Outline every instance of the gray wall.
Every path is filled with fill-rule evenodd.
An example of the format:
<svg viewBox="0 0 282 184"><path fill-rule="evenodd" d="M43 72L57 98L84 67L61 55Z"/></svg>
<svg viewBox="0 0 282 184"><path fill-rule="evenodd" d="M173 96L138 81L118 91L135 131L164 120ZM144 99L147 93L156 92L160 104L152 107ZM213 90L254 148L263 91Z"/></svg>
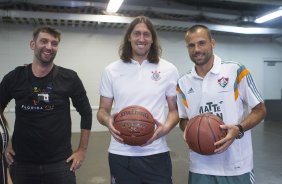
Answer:
<svg viewBox="0 0 282 184"><path fill-rule="evenodd" d="M96 121L96 113L99 102L99 85L101 73L108 64L118 59L118 48L122 38L124 30L120 29L94 28L82 28L58 27L62 32L62 39L58 53L54 63L77 71L83 82L87 91L93 110L93 127L92 131L97 131L106 130ZM225 35L215 34L215 38L217 42L216 46L215 53L224 59L228 59L240 62L244 64L250 70L259 90L260 90L262 95L267 94L264 90L264 62L265 58L269 59L274 58L282 58L281 45L261 37L257 37L237 35ZM0 80L9 71L20 65L32 62L33 51L29 49L29 42L31 39L32 31L34 27L30 25L14 25L0 24L0 53L1 57L0 64ZM189 58L185 45L184 38L184 33L174 32L158 32L163 50L162 57L174 63L179 70L179 74L183 74L192 67L192 63ZM6 115L9 121L11 131L13 130L14 112L14 102L11 102L9 106L6 110ZM72 111L73 121L73 132L79 132L79 115L74 111ZM281 90L281 87L273 86L272 90ZM279 74L272 74L276 76Z"/></svg>

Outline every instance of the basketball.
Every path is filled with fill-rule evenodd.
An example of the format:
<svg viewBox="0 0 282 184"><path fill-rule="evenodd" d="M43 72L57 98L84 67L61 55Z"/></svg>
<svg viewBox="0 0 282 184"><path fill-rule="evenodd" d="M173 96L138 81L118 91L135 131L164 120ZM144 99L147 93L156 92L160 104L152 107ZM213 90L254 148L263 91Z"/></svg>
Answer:
<svg viewBox="0 0 282 184"><path fill-rule="evenodd" d="M139 106L128 106L120 111L114 118L114 127L121 133L120 136L124 141L124 143L130 145L135 146L139 146L144 144L153 136L155 128L155 120L152 115L148 110L143 107Z"/></svg>
<svg viewBox="0 0 282 184"><path fill-rule="evenodd" d="M214 150L220 146L215 146L214 143L225 137L227 133L227 131L220 128L220 125L223 125L224 123L218 116L208 113L204 113L206 114L201 114L194 117L189 120L184 132L184 138L189 147L189 148L198 153L204 155L210 155L214 154Z"/></svg>

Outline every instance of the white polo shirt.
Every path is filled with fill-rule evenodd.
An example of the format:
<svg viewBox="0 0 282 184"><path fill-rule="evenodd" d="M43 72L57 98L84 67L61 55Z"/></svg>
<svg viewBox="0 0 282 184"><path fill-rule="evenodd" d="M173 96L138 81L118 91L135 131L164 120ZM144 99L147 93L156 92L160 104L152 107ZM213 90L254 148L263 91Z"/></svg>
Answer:
<svg viewBox="0 0 282 184"><path fill-rule="evenodd" d="M162 123L164 123L168 114L165 112L167 104L166 97L169 96L176 96L176 87L179 76L175 66L167 61L160 59L158 64L149 63L147 60L143 61L141 65L136 61L132 60L131 63L125 63L120 60L113 63L106 67L102 75L102 78L100 86L100 95L104 97L113 98L114 100L114 108L113 113L118 112L124 108L131 105L139 105L144 107L150 111L156 120ZM119 143L112 137L108 152L116 154L130 156L145 156L165 152L169 150L166 142L165 137L158 139L151 144L144 147L136 146L131 146Z"/></svg>
<svg viewBox="0 0 282 184"><path fill-rule="evenodd" d="M187 73L178 80L178 85L177 89L178 93L178 109L180 118L186 118L190 119L195 116L202 113L209 112L217 115L222 118L225 124L239 124L248 113L250 109L254 107L258 104L263 101L260 95L248 70L241 64L230 61L221 61L221 59L215 55L215 59L212 69L208 72L204 78L197 75L194 66L191 72ZM190 171L195 173L224 176L240 175L249 172L253 169L253 157L251 137L251 131L246 131L243 139L236 139L225 152L208 156L200 155L190 150Z"/></svg>

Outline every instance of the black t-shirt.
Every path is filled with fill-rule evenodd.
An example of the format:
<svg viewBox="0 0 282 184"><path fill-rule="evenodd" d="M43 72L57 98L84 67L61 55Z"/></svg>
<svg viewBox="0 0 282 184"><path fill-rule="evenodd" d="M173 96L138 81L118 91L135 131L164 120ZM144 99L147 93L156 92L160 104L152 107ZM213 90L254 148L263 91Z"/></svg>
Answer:
<svg viewBox="0 0 282 184"><path fill-rule="evenodd" d="M15 160L19 162L42 163L51 163L63 160L70 156L72 152L71 143L71 127L70 98L74 106L81 116L81 129L91 129L92 121L92 111L82 82L74 71L57 66L54 66L52 70L47 76L40 78L35 77L31 70L31 65L16 68L6 75L3 79L0 85L0 93L1 97L0 102L1 107L5 108L11 99L15 99L16 107L15 106L16 116L14 130L12 138L12 145L16 153Z"/></svg>

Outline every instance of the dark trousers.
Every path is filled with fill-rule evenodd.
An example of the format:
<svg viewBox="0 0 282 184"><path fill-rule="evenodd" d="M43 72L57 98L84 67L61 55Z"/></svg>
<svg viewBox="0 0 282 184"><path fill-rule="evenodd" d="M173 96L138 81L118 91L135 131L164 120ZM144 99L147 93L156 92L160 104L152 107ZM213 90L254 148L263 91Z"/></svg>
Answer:
<svg viewBox="0 0 282 184"><path fill-rule="evenodd" d="M8 180L7 182L7 166L4 156L0 154L0 184L7 184Z"/></svg>
<svg viewBox="0 0 282 184"><path fill-rule="evenodd" d="M14 184L76 184L76 180L75 173L71 171L70 170L70 163L66 163L66 161L60 161L60 162L49 164L36 164L22 163L14 162L10 167L10 172L13 183Z"/></svg>
<svg viewBox="0 0 282 184"><path fill-rule="evenodd" d="M172 184L172 165L170 156L169 152L162 153L148 156L136 156L138 157L116 155L109 153L109 161L111 176L111 184Z"/></svg>

